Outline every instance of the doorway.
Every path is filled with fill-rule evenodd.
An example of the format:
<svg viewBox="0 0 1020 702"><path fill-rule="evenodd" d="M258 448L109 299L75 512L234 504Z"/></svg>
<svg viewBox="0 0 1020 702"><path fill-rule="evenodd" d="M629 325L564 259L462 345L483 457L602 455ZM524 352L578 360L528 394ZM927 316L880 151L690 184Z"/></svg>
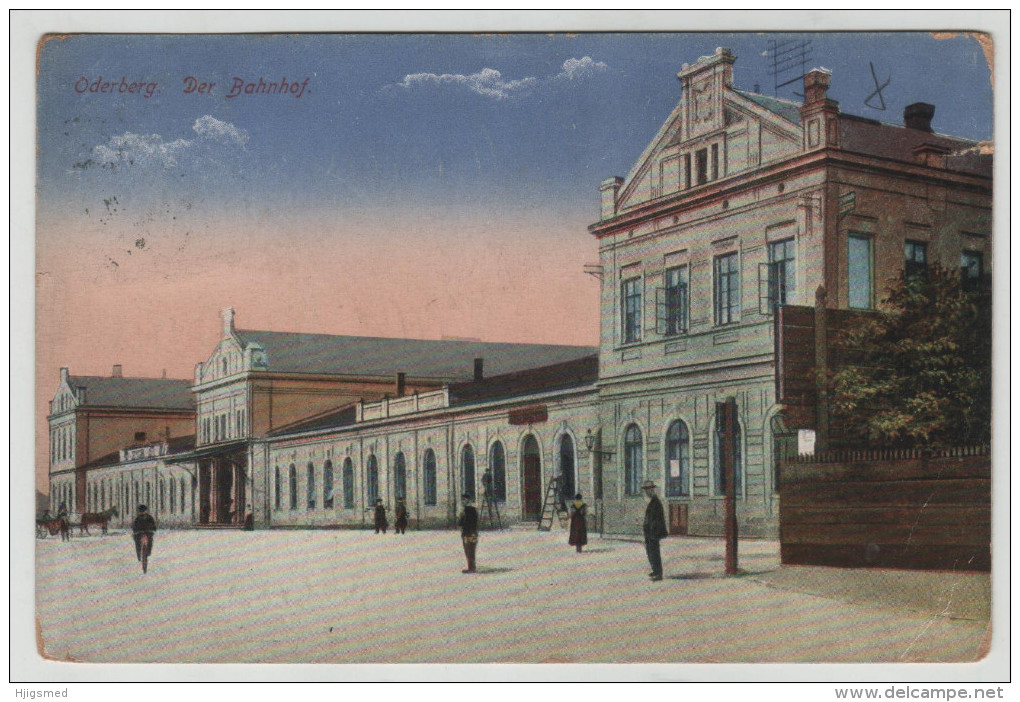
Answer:
<svg viewBox="0 0 1020 702"><path fill-rule="evenodd" d="M522 452L523 517L526 520L536 520L540 518L542 509L541 488L541 465L539 449L535 438L530 435L524 441Z"/></svg>

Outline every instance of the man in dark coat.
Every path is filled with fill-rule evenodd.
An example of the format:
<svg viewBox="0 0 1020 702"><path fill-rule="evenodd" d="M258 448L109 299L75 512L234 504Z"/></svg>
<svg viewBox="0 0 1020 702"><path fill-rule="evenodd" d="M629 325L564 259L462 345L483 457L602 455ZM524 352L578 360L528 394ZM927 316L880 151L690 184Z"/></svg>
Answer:
<svg viewBox="0 0 1020 702"><path fill-rule="evenodd" d="M62 502L59 506L57 519L58 518L60 522L60 532L62 541L70 541L70 525L68 509L66 503Z"/></svg>
<svg viewBox="0 0 1020 702"><path fill-rule="evenodd" d="M381 498L376 500L374 511L374 521L375 533L380 533L380 531L385 534L389 526L386 514L386 509Z"/></svg>
<svg viewBox="0 0 1020 702"><path fill-rule="evenodd" d="M396 534L402 534L406 533L406 529L408 522L408 511L405 498L398 498L397 501L395 511L395 520L394 525Z"/></svg>
<svg viewBox="0 0 1020 702"><path fill-rule="evenodd" d="M132 526L133 537L135 542L137 558L140 562L142 553L141 548L141 537L143 533L149 533L149 542L147 551L147 555L151 555L154 539L154 533L157 527L155 520L148 511L146 505L139 505L137 515L133 521Z"/></svg>
<svg viewBox="0 0 1020 702"><path fill-rule="evenodd" d="M466 493L462 496L463 504L463 511L458 521L458 525L461 529L462 540L468 567L462 573L476 573L475 556L478 538L478 513L473 504L472 496Z"/></svg>
<svg viewBox="0 0 1020 702"><path fill-rule="evenodd" d="M570 506L570 527L568 543L575 546L578 553L581 553L583 546L587 544L586 506L582 499L582 493L577 493L574 500Z"/></svg>
<svg viewBox="0 0 1020 702"><path fill-rule="evenodd" d="M659 541L668 535L663 506L655 491L656 487L653 481L648 480L641 485L647 504L643 526L646 551L652 570L649 576L652 581L662 581L663 571Z"/></svg>

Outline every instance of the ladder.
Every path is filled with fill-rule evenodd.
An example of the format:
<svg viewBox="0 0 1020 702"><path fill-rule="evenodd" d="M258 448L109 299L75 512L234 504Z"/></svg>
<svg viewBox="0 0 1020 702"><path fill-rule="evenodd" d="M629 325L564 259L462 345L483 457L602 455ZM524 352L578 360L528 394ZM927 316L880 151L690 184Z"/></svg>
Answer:
<svg viewBox="0 0 1020 702"><path fill-rule="evenodd" d="M539 531L550 531L555 517L558 516L562 526L564 519L564 513L557 501L558 491L557 487L559 476L554 476L550 481L546 494L545 500L541 517L538 528Z"/></svg>

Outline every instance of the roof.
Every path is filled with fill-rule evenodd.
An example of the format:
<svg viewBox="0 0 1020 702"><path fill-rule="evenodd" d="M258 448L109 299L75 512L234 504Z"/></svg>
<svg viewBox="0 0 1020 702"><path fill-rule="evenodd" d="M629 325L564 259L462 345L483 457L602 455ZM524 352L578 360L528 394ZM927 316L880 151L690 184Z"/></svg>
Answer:
<svg viewBox="0 0 1020 702"><path fill-rule="evenodd" d="M795 102L781 99L737 89L733 88L733 92L757 104L767 110L791 122L796 125L800 126L800 111L801 105Z"/></svg>
<svg viewBox="0 0 1020 702"><path fill-rule="evenodd" d="M236 334L245 345L252 342L260 344L267 353L269 370L278 372L380 377L388 377L402 371L409 378L445 381L467 380L473 377L475 357L484 359L484 374L504 374L577 359L595 354L594 347L443 340L428 340L364 337L249 330L237 330Z"/></svg>
<svg viewBox="0 0 1020 702"><path fill-rule="evenodd" d="M107 407L141 409L194 410L195 405L190 380L169 379L81 376L68 376L69 385L84 393L77 393L82 407Z"/></svg>
<svg viewBox="0 0 1020 702"><path fill-rule="evenodd" d="M991 177L992 157L990 153L982 153L979 142L881 122L848 114L840 113L840 146L843 150L902 161L916 163L915 149L923 145L930 145L944 149L948 152L948 167L957 171Z"/></svg>
<svg viewBox="0 0 1020 702"><path fill-rule="evenodd" d="M517 396L562 390L594 384L598 378L598 355L591 355L582 358L566 362L488 378L477 381L455 384L450 386L450 406L487 400L508 399Z"/></svg>
<svg viewBox="0 0 1020 702"><path fill-rule="evenodd" d="M324 429L337 428L354 424L356 420L356 405L350 405L345 407L335 408L310 418L291 423L271 431L267 435L271 437Z"/></svg>
<svg viewBox="0 0 1020 702"><path fill-rule="evenodd" d="M165 459L171 456L192 451L196 444L196 436L193 434L176 437L171 437L168 442L167 455L150 457L142 460L152 460ZM106 466L120 464L120 460L121 450L117 450L94 459L82 467L86 469L92 469ZM138 443L140 444L128 446L124 448L132 448L145 445L145 443Z"/></svg>

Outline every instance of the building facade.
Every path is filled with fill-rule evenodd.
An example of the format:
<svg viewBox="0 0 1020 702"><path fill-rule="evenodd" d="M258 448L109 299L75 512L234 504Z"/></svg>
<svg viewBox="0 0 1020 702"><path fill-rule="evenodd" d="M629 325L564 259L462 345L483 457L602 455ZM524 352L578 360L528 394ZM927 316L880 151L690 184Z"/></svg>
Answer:
<svg viewBox="0 0 1020 702"><path fill-rule="evenodd" d="M935 109L926 103L908 106L903 127L843 114L827 94L830 73L816 69L805 76L803 105L739 90L733 84L734 55L721 49L680 70L681 99L627 177L602 181L600 220L588 228L598 241L602 275L599 404L603 445L612 451L604 473L605 528L611 532L640 533L644 504L639 490L643 480L654 480L670 509L675 532L697 534L722 533L724 486L714 405L732 396L738 404L737 473L738 519L742 535L775 535L778 528L778 494L774 468L780 453L796 450L796 427L787 426L775 392L774 314L780 305L812 305L820 288L829 308L876 309L889 282L936 261L981 275L989 264L991 224L991 159L978 144L933 133L929 124Z"/></svg>

